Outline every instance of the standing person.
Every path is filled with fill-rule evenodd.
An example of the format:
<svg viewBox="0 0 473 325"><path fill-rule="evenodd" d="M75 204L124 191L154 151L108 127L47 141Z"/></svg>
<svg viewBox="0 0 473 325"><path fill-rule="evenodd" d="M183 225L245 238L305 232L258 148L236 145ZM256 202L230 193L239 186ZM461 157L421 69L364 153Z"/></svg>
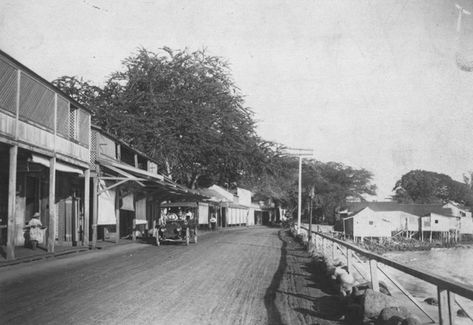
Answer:
<svg viewBox="0 0 473 325"><path fill-rule="evenodd" d="M28 222L27 226L34 227L42 227L42 224L39 218L40 218L40 214L41 213L37 212L32 216L32 219Z"/></svg>
<svg viewBox="0 0 473 325"><path fill-rule="evenodd" d="M32 217L30 221L27 223L26 227L25 240L26 238L25 245L30 246L34 250L35 250L39 243L43 243L43 236L44 234L41 228L42 224L40 220L40 216L39 212L36 212Z"/></svg>
<svg viewBox="0 0 473 325"><path fill-rule="evenodd" d="M216 226L217 220L215 216L215 214L212 214L210 219L211 229L213 232L216 228Z"/></svg>
<svg viewBox="0 0 473 325"><path fill-rule="evenodd" d="M193 219L193 213L188 209L185 216L186 221L189 221Z"/></svg>

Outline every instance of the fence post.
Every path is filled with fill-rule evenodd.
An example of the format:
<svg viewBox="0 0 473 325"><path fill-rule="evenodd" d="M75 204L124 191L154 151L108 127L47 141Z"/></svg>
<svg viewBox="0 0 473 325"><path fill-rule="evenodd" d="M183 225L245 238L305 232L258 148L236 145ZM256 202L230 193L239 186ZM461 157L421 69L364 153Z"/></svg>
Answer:
<svg viewBox="0 0 473 325"><path fill-rule="evenodd" d="M326 250L326 241L324 237L322 237L322 252L325 256L326 252L325 252Z"/></svg>
<svg viewBox="0 0 473 325"><path fill-rule="evenodd" d="M450 325L454 324L454 316L455 318L454 306L455 302L454 293L451 292L438 286L437 289L438 295L438 299L439 307L438 305L439 317L439 325Z"/></svg>
<svg viewBox="0 0 473 325"><path fill-rule="evenodd" d="M347 256L347 264L348 272L351 273L352 273L353 269L352 262L352 252L347 246L346 250Z"/></svg>
<svg viewBox="0 0 473 325"><path fill-rule="evenodd" d="M335 260L336 250L336 243L333 241L331 241L332 245L332 260Z"/></svg>
<svg viewBox="0 0 473 325"><path fill-rule="evenodd" d="M373 291L378 292L379 292L379 285L377 267L377 261L371 258L369 262L370 268L371 283Z"/></svg>

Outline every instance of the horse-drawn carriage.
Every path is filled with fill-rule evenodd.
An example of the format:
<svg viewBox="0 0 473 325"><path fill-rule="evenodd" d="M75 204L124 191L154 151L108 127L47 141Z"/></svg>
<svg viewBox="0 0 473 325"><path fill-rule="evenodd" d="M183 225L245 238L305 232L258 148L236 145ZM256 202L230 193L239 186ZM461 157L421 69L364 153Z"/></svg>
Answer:
<svg viewBox="0 0 473 325"><path fill-rule="evenodd" d="M187 246L190 242L197 243L197 224L192 220L182 220L168 220L162 225L158 227L156 243L159 247L162 242L171 242L186 243Z"/></svg>

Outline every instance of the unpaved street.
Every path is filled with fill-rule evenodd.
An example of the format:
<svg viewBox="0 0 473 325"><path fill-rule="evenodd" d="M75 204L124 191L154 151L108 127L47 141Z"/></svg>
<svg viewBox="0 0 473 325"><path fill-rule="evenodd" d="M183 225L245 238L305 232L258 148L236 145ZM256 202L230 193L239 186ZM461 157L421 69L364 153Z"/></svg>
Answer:
<svg viewBox="0 0 473 325"><path fill-rule="evenodd" d="M61 259L36 262L0 269L0 319L2 324L323 324L331 323L326 320L317 318L313 311L316 297L324 294L313 285L307 285L311 278L307 268L307 259L290 240L279 233L279 229L261 227L208 234L201 237L197 245L164 245L160 247L142 244L119 246L107 250L87 253Z"/></svg>

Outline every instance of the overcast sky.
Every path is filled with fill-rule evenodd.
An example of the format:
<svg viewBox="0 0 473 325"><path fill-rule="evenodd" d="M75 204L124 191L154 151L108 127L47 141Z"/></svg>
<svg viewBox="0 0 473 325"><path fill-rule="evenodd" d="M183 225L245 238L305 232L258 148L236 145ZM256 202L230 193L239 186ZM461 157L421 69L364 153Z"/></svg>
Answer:
<svg viewBox="0 0 473 325"><path fill-rule="evenodd" d="M76 75L100 85L110 73L121 68L121 60L135 52L139 46L154 51L166 46L176 49L207 49L210 54L226 58L231 64L234 79L245 95L247 105L252 108L258 121L258 132L265 139L279 142L289 146L315 149L317 159L324 161L338 161L357 167L364 167L374 173L380 199L390 194L396 180L411 169L423 169L447 174L460 181L463 174L473 169L473 74L459 70L455 60L456 54L461 54L465 61L473 60L473 16L463 16L460 34L456 29L458 14L455 2L473 12L473 1L432 0L354 1L319 0L265 1L254 0L238 1L208 0L190 1L56 0L0 0L0 48L48 80L64 75Z"/></svg>

